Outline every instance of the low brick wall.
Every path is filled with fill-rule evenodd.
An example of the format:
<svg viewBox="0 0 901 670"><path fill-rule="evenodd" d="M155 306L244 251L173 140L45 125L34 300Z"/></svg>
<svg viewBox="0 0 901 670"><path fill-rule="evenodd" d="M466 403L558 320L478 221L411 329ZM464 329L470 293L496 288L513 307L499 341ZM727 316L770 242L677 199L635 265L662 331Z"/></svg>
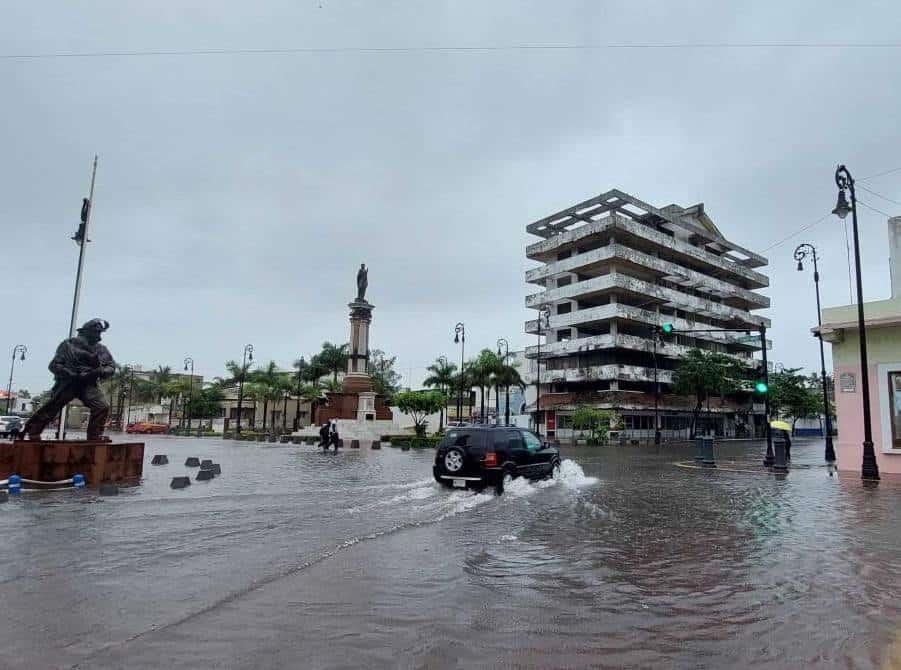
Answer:
<svg viewBox="0 0 901 670"><path fill-rule="evenodd" d="M142 475L144 450L144 443L131 443L93 442L73 440L26 441L0 442L0 479L6 479L12 474L17 474L23 478L41 481L57 481L70 478L75 474L84 474L88 486L97 486L102 482L113 482L125 484L138 484Z"/></svg>

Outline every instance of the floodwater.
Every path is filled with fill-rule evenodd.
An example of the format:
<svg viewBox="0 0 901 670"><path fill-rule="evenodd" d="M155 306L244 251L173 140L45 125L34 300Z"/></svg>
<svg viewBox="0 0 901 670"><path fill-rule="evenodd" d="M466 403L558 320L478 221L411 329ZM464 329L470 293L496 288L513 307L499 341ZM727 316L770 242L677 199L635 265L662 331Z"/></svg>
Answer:
<svg viewBox="0 0 901 670"><path fill-rule="evenodd" d="M759 473L760 443L718 446L720 468L714 472L675 467L674 461L690 459L690 451L649 447L567 449L561 482L518 483L503 496L441 489L431 479L432 452L348 450L323 455L311 447L163 437L147 438L145 483L111 498L73 491L29 493L0 507L0 668L559 668L901 668L901 482L886 480L873 490L852 476L830 477L821 463L822 443L795 443L796 467L785 480ZM168 488L170 477L195 472L182 466L187 456L209 457L222 464L222 477L178 491ZM150 467L150 456L166 452L170 465Z"/></svg>

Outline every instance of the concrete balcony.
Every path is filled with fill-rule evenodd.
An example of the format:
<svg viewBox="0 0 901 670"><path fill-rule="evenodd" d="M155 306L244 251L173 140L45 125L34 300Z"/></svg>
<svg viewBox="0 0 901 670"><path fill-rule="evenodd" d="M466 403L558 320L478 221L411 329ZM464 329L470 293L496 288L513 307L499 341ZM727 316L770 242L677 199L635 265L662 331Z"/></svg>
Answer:
<svg viewBox="0 0 901 670"><path fill-rule="evenodd" d="M727 321L756 324L759 317L755 317L746 311L700 298L666 287L661 286L616 272L527 296L525 302L526 307L535 308L546 302L552 303L565 299L576 299L590 295L608 292L630 292L654 300L658 300L661 304L669 306L691 313Z"/></svg>
<svg viewBox="0 0 901 670"><path fill-rule="evenodd" d="M655 312L623 304L609 304L560 315L552 315L549 320L549 329L565 328L593 323L602 323L615 319L633 321L653 326L665 321L672 324L676 330L709 329L709 325L674 317L663 317ZM742 333L716 332L692 333L692 337L725 344L738 344L737 340L742 337ZM769 327L771 322L767 318L749 315L747 319L752 332L762 325ZM525 333L538 335L538 322L536 318L525 323Z"/></svg>
<svg viewBox="0 0 901 670"><path fill-rule="evenodd" d="M603 265L616 260L638 265L654 272L671 283L675 283L725 299L738 299L744 301L747 309L766 308L771 305L768 297L662 259L620 244L611 244L604 247L528 270L525 276L527 282L542 283L546 278L566 272L577 272L594 266Z"/></svg>
<svg viewBox="0 0 901 670"><path fill-rule="evenodd" d="M654 382L654 369L640 366L616 364L606 364L602 365L555 370L541 369L542 383L564 382L620 381L647 382ZM674 371L659 369L658 374L658 381L662 384L674 384Z"/></svg>
<svg viewBox="0 0 901 670"><path fill-rule="evenodd" d="M708 267L716 273L727 273L744 280L756 288L763 288L770 284L766 276L747 267L706 250L660 232L646 225L632 221L618 214L611 214L599 220L591 222L528 246L525 251L528 258L544 262L551 260L551 256L566 248L575 246L580 241L605 232L625 233L682 258ZM585 254L576 254L576 258Z"/></svg>

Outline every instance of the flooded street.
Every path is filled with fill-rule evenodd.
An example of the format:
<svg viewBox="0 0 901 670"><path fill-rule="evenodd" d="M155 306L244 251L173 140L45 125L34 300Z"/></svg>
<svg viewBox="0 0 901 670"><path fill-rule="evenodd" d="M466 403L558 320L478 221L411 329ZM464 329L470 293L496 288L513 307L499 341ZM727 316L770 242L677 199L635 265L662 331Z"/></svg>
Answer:
<svg viewBox="0 0 901 670"><path fill-rule="evenodd" d="M310 447L151 436L144 459L166 452L170 465L145 468L145 484L104 499L91 492L28 493L0 507L2 624L0 668L467 668L471 667L888 668L901 663L901 482L888 480L868 490L855 477L830 477L822 466L822 443L796 443L795 468L785 480L740 471L763 455L760 443L717 447L720 470L711 472L676 467L673 462L692 458L690 451L648 447L564 449L564 473L560 482L517 483L503 497L442 489L431 478L432 451L367 450L322 454ZM178 492L169 488L170 477L195 472L182 466L187 456L210 458L222 465L222 476Z"/></svg>

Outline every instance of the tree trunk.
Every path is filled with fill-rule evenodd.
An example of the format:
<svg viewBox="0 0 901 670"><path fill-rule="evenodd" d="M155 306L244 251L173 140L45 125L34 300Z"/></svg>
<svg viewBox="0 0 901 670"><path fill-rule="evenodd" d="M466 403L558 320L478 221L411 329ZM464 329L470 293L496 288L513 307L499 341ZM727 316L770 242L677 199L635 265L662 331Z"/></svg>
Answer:
<svg viewBox="0 0 901 670"><path fill-rule="evenodd" d="M262 427L265 432L267 425L268 404L269 402L268 397L264 399L263 425Z"/></svg>
<svg viewBox="0 0 901 670"><path fill-rule="evenodd" d="M495 385L495 411L496 409L495 423L497 424L501 423L499 421L500 414L499 409L499 386Z"/></svg>
<svg viewBox="0 0 901 670"><path fill-rule="evenodd" d="M171 430L172 423L172 421L173 407L174 403L172 398L170 398L169 414L168 419L168 426Z"/></svg>
<svg viewBox="0 0 901 670"><path fill-rule="evenodd" d="M283 432L285 432L287 427L287 413L288 395L287 391L284 396L283 404L283 408L282 425Z"/></svg>
<svg viewBox="0 0 901 670"><path fill-rule="evenodd" d="M443 432L444 422L444 414L447 402L447 395L444 387L442 385L441 390L443 400L442 401L442 406L440 411L439 424L439 432Z"/></svg>
<svg viewBox="0 0 901 670"><path fill-rule="evenodd" d="M480 418L483 423L485 422L485 387L480 385Z"/></svg>

